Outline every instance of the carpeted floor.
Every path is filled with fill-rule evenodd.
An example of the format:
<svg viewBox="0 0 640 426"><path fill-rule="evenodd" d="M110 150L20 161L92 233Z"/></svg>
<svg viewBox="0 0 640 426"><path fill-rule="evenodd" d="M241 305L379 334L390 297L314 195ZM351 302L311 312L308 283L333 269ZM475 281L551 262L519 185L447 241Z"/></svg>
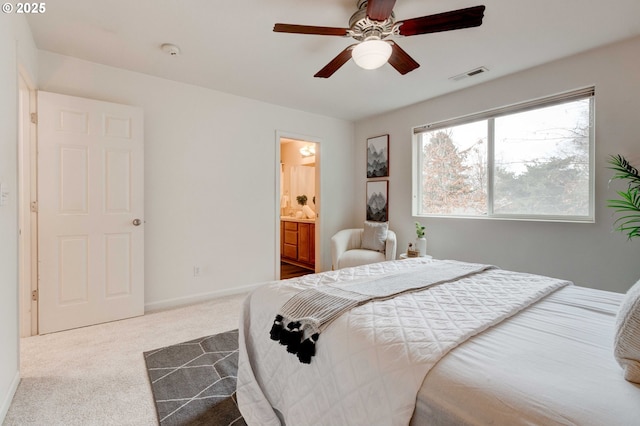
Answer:
<svg viewBox="0 0 640 426"><path fill-rule="evenodd" d="M160 426L197 425L226 426L247 426L237 407L235 396L238 364L238 329L150 351L144 353L145 360L159 420Z"/></svg>
<svg viewBox="0 0 640 426"><path fill-rule="evenodd" d="M158 424L153 398L145 366L143 352L238 328L241 306L246 294L225 297L194 305L147 314L140 317L51 334L21 339L21 382L2 426L46 425L51 426L153 426Z"/></svg>

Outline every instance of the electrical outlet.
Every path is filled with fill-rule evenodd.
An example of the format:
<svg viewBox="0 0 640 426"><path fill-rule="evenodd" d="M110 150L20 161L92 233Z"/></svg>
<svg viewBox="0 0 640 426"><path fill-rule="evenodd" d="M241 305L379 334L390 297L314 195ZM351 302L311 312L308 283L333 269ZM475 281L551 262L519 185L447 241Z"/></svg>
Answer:
<svg viewBox="0 0 640 426"><path fill-rule="evenodd" d="M198 266L194 266L193 269L193 276L195 277L199 277L200 275L200 267Z"/></svg>

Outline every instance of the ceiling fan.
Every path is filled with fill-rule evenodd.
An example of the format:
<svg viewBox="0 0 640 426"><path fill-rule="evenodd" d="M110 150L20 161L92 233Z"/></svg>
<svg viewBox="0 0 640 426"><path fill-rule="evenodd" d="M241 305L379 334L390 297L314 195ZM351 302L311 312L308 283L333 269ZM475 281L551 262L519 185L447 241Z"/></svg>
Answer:
<svg viewBox="0 0 640 426"><path fill-rule="evenodd" d="M426 16L396 22L393 10L396 0L358 0L357 4L358 10L351 16L348 28L313 26L277 23L274 27L275 32L351 37L359 42L349 46L313 76L327 79L332 75L351 58L361 67L367 69L375 69L387 62L403 75L421 66L390 38L397 36L409 36L481 26L484 14L485 6L477 6Z"/></svg>

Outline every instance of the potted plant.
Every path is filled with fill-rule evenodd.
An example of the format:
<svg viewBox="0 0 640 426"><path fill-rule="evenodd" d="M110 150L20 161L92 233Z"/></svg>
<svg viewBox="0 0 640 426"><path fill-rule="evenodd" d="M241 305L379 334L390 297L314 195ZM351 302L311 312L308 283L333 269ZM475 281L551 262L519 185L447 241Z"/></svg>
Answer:
<svg viewBox="0 0 640 426"><path fill-rule="evenodd" d="M608 167L616 172L611 180L617 179L626 180L628 184L625 191L616 191L620 198L607 200L607 206L614 209L618 213L622 215L614 222L615 230L626 233L629 239L636 237L640 237L640 175L637 169L630 164L622 155L611 156L608 162L612 165Z"/></svg>
<svg viewBox="0 0 640 426"><path fill-rule="evenodd" d="M301 206L302 206L302 210L297 211L295 215L296 218L302 218L306 215L303 213L305 205L307 204L308 197L307 196L303 194L303 195L296 196L297 203Z"/></svg>
<svg viewBox="0 0 640 426"><path fill-rule="evenodd" d="M426 256L426 252L427 244L425 236L425 229L426 227L418 222L415 222L417 238L416 241L416 248L419 252L420 257Z"/></svg>

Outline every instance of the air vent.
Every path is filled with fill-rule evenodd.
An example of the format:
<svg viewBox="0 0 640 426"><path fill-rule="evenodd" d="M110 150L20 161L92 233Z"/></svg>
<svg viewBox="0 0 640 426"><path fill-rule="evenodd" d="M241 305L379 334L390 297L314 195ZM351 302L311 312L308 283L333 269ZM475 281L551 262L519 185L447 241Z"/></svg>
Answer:
<svg viewBox="0 0 640 426"><path fill-rule="evenodd" d="M481 67L474 69L458 75L449 78L449 80L455 81L459 81L466 78L476 76L485 73L489 71L486 67Z"/></svg>

